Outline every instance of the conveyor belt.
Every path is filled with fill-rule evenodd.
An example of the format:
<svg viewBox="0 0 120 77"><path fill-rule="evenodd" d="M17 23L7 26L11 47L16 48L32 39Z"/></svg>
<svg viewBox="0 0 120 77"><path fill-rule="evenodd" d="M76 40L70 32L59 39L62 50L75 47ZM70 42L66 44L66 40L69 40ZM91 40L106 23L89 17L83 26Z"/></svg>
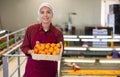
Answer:
<svg viewBox="0 0 120 77"><path fill-rule="evenodd" d="M61 73L60 71L61 77L119 77L120 75L120 68L119 59L113 59L99 58L99 62L97 62L95 58L78 58L80 59L76 58L72 58L68 57L70 58L63 58L61 65ZM79 66L80 68L80 70L75 71L73 68L73 66L71 66L71 63L72 62L74 61L75 65ZM107 61L109 61L112 63L107 63ZM102 63L103 59L105 62ZM117 62L115 63L114 61L116 60ZM94 61L95 59L95 62L90 62L93 61ZM70 62L68 61L72 61ZM78 61L79 60L81 61Z"/></svg>
<svg viewBox="0 0 120 77"><path fill-rule="evenodd" d="M120 70L80 70L76 71L72 70L63 70L61 71L70 75L78 75L76 74L81 75L79 74L84 75L120 75Z"/></svg>
<svg viewBox="0 0 120 77"><path fill-rule="evenodd" d="M96 76L89 75L85 76L60 76L63 77L119 77L117 76Z"/></svg>

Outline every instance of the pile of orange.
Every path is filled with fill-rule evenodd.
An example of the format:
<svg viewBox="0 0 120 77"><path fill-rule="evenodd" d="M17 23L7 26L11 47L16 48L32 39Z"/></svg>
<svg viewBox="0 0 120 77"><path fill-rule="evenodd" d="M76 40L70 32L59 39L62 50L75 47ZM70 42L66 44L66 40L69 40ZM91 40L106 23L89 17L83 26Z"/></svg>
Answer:
<svg viewBox="0 0 120 77"><path fill-rule="evenodd" d="M41 54L52 55L56 55L60 53L61 49L61 42L57 43L41 43L37 41L35 46L34 49L34 53L37 54Z"/></svg>

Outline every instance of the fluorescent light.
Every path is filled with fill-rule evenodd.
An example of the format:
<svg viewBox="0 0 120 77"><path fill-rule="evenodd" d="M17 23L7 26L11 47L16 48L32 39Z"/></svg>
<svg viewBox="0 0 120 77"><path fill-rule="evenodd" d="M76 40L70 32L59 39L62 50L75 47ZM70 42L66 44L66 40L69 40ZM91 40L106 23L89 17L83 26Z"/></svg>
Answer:
<svg viewBox="0 0 120 77"><path fill-rule="evenodd" d="M120 63L120 60L114 60L116 59L112 60L114 59L110 59L108 60L100 60L100 63Z"/></svg>
<svg viewBox="0 0 120 77"><path fill-rule="evenodd" d="M80 59L65 59L62 61L67 62L75 62L88 63L94 63L96 61L91 59L87 60L83 59L84 60Z"/></svg>
<svg viewBox="0 0 120 77"><path fill-rule="evenodd" d="M112 51L114 49L112 48L101 48L97 47L99 48L89 48L89 50L94 51Z"/></svg>
<svg viewBox="0 0 120 77"><path fill-rule="evenodd" d="M64 38L77 38L77 35L64 35Z"/></svg>
<svg viewBox="0 0 120 77"><path fill-rule="evenodd" d="M112 38L112 36L96 36L96 38Z"/></svg>
<svg viewBox="0 0 120 77"><path fill-rule="evenodd" d="M0 33L1 34L6 32L6 30L1 30Z"/></svg>
<svg viewBox="0 0 120 77"><path fill-rule="evenodd" d="M100 41L105 42L111 42L111 41L115 42L119 42L120 40L118 39L103 39Z"/></svg>
<svg viewBox="0 0 120 77"><path fill-rule="evenodd" d="M120 38L120 36L113 36L113 38Z"/></svg>
<svg viewBox="0 0 120 77"><path fill-rule="evenodd" d="M80 39L64 39L64 41L80 41Z"/></svg>
<svg viewBox="0 0 120 77"><path fill-rule="evenodd" d="M99 39L81 39L81 41L86 41L84 42L88 41L93 42L93 41L98 42L101 40Z"/></svg>
<svg viewBox="0 0 120 77"><path fill-rule="evenodd" d="M64 50L86 50L86 48L80 47L64 47Z"/></svg>
<svg viewBox="0 0 120 77"><path fill-rule="evenodd" d="M94 36L79 36L79 38L94 38Z"/></svg>
<svg viewBox="0 0 120 77"><path fill-rule="evenodd" d="M119 52L120 48L114 48L114 50L118 50Z"/></svg>

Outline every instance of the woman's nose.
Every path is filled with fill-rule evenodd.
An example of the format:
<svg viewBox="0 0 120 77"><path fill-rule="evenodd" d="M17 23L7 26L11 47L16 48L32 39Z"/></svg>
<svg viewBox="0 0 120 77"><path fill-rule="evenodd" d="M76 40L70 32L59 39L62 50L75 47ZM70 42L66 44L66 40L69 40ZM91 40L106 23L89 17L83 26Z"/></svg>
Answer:
<svg viewBox="0 0 120 77"><path fill-rule="evenodd" d="M47 16L47 13L44 13L44 16Z"/></svg>

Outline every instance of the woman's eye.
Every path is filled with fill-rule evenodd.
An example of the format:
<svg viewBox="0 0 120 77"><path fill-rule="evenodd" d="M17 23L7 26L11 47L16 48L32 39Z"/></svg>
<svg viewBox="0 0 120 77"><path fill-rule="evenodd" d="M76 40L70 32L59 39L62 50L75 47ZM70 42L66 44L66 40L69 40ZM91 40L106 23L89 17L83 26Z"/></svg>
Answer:
<svg viewBox="0 0 120 77"><path fill-rule="evenodd" d="M49 14L52 12L48 11L46 12Z"/></svg>
<svg viewBox="0 0 120 77"><path fill-rule="evenodd" d="M43 14L47 13L45 14L51 14L51 11L42 11L39 13Z"/></svg>
<svg viewBox="0 0 120 77"><path fill-rule="evenodd" d="M44 14L44 11L41 11L41 14Z"/></svg>

